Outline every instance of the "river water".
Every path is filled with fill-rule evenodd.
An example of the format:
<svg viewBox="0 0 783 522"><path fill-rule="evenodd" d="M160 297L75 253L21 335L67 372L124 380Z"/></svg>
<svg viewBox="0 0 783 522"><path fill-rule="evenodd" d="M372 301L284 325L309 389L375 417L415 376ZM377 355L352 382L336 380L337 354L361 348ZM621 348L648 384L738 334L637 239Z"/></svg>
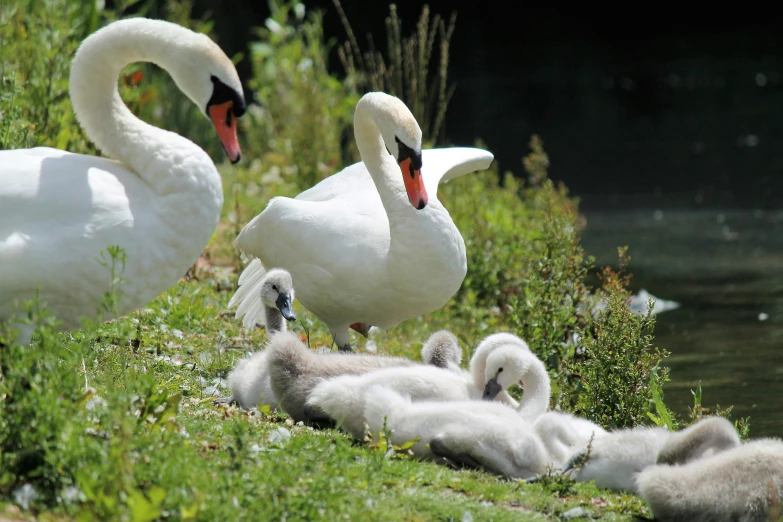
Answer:
<svg viewBox="0 0 783 522"><path fill-rule="evenodd" d="M599 264L616 264L618 245L629 245L634 291L644 288L655 296L680 302L681 308L657 315L656 342L672 354L665 362L671 369L672 380L665 389L665 401L679 413L685 413L692 402L691 391L701 382L704 406L734 405L732 417L750 416L751 436L783 436L783 240L783 211L757 210L670 210L645 207L628 209L627 201L624 209L594 210L586 211L588 224L583 234L583 244Z"/></svg>

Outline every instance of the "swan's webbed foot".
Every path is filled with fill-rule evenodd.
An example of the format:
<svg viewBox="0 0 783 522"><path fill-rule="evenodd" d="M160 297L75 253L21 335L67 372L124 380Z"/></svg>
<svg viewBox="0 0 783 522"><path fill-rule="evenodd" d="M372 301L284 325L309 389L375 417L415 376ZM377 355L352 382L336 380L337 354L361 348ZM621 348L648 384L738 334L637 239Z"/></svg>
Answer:
<svg viewBox="0 0 783 522"><path fill-rule="evenodd" d="M357 332L366 338L369 336L369 331L372 325L365 323L358 322L350 324L350 328Z"/></svg>
<svg viewBox="0 0 783 522"><path fill-rule="evenodd" d="M220 404L230 405L233 403L237 405L238 407L238 403L235 399L234 395L232 394L231 396L219 398L214 399L213 402L214 405L222 405Z"/></svg>
<svg viewBox="0 0 783 522"><path fill-rule="evenodd" d="M435 438L429 441L430 451L436 456L451 462L455 464L457 468L465 468L474 469L486 472L493 475L502 476L501 474L479 462L470 455L466 453L458 453L451 451L443 440Z"/></svg>
<svg viewBox="0 0 783 522"><path fill-rule="evenodd" d="M319 409L306 402L303 407L303 412L305 416L303 422L308 425L321 429L336 428L337 426L334 420L329 417Z"/></svg>
<svg viewBox="0 0 783 522"><path fill-rule="evenodd" d="M341 346L338 346L338 350L342 352L347 352L354 353L354 351L349 343L346 344Z"/></svg>
<svg viewBox="0 0 783 522"><path fill-rule="evenodd" d="M568 474L568 473L584 466L587 462L591 453L588 447L575 453L566 463L561 470L559 474Z"/></svg>

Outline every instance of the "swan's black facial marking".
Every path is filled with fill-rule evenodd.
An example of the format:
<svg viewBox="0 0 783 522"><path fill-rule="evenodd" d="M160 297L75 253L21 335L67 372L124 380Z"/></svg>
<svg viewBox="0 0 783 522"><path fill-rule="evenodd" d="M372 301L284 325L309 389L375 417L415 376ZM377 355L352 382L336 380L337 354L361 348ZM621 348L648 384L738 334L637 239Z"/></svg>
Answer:
<svg viewBox="0 0 783 522"><path fill-rule="evenodd" d="M422 169L422 158L421 151L416 151L402 142L399 138L395 136L395 140L398 145L398 156L397 160L399 164L409 158L411 159L410 163L409 174L411 178L414 178L414 172Z"/></svg>
<svg viewBox="0 0 783 522"><path fill-rule="evenodd" d="M485 388L483 392L482 399L492 401L502 390L502 385L498 381L498 377L496 376L486 382Z"/></svg>
<svg viewBox="0 0 783 522"><path fill-rule="evenodd" d="M213 92L211 97L207 104L207 113L209 108L214 105L219 105L228 102L233 102L232 109L227 116L226 124L230 127L231 121L231 112L233 112L233 116L240 117L246 112L246 105L243 93L240 93L228 86L215 76L211 75L211 80L213 84Z"/></svg>
<svg viewBox="0 0 783 522"><path fill-rule="evenodd" d="M288 321L292 321L296 320L296 316L292 308L292 304L291 299L289 295L285 293L279 293L276 302L276 306L279 311L284 318Z"/></svg>

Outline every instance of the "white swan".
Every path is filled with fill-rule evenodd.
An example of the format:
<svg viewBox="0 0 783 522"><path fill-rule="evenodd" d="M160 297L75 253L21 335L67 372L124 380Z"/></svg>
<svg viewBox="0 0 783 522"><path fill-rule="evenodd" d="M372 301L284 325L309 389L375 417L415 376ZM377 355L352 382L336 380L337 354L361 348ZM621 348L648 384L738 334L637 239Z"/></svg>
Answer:
<svg viewBox="0 0 783 522"><path fill-rule="evenodd" d="M261 271L265 265L286 268L297 282L300 302L328 326L339 349L350 351L349 327L366 335L371 325L386 329L403 321L441 308L459 288L466 274L467 264L464 242L448 212L437 199L438 182L488 167L494 156L481 149L462 148L421 151L421 130L409 110L398 98L382 93L367 93L357 104L354 120L355 137L363 162L351 166L302 193L294 199L278 197L272 199L266 209L247 224L236 239L235 246L249 256L260 259L260 263L245 270ZM230 302L232 306L256 297L249 282L253 277L243 275L245 281ZM245 319L252 324L255 318Z"/></svg>
<svg viewBox="0 0 783 522"><path fill-rule="evenodd" d="M783 492L783 441L776 439L759 439L711 456L677 466L660 465L650 466L639 474L636 481L638 491L650 506L655 519L674 522L763 522L770 520L773 512L780 509Z"/></svg>
<svg viewBox="0 0 783 522"><path fill-rule="evenodd" d="M241 159L236 133L236 118L246 111L239 77L229 58L206 36L164 21L135 18L114 22L86 38L75 55L70 74L70 96L77 117L89 138L113 160L46 148L0 151L0 321L14 317L17 305L36 296L57 316L63 329L79 329L83 318L95 318L110 286L111 274L96 261L107 247L118 244L127 254L118 309L120 316L144 305L179 280L204 250L218 222L223 201L221 178L208 154L185 137L148 125L134 116L121 100L117 86L118 73L130 62L151 61L169 72L179 88L210 118L232 163ZM20 331L17 342L29 342L33 329L28 325L15 324Z"/></svg>
<svg viewBox="0 0 783 522"><path fill-rule="evenodd" d="M261 350L239 361L227 377L227 384L232 393L229 397L215 399L214 404L229 404L236 401L240 407L247 409L254 407L260 402L273 407L277 407L277 402L272 391L265 350ZM260 283L261 297L260 301L263 305L266 329L268 337L279 331L287 331L286 322L297 320L292 308L294 297L294 290L291 276L287 271L280 269L273 269L267 272Z"/></svg>
<svg viewBox="0 0 783 522"><path fill-rule="evenodd" d="M723 417L711 417L702 420L678 432L674 432L658 427L639 427L614 431L595 440L588 449L581 450L564 466L563 473L581 482L595 481L597 487L636 492L636 477L641 471L657 462L675 464L685 463L735 447L741 443L733 425Z"/></svg>
<svg viewBox="0 0 783 522"><path fill-rule="evenodd" d="M453 368L442 368L433 366L395 367L379 369L359 375L344 375L328 379L316 385L308 396L307 404L320 410L354 437L361 440L365 432L365 419L363 415L366 391L372 386L379 385L406 395L411 401L475 401L474 408L483 409L484 405L481 401L486 382L484 375L472 370L488 366L486 361L496 351L505 349L511 353L521 351L526 356L532 354L524 341L510 334L496 334L487 338L480 344L471 360L471 372ZM493 397L509 405L518 406L517 402L504 392ZM428 342L441 337L441 332L435 332ZM534 398L526 393L524 401L531 402ZM505 339L511 342L503 344L497 339ZM433 355L427 350L427 355Z"/></svg>

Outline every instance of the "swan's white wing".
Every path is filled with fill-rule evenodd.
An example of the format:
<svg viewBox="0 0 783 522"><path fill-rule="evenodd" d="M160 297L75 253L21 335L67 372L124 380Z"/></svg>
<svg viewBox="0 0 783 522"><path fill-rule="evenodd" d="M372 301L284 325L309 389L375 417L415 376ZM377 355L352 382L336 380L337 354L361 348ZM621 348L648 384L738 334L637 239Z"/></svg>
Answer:
<svg viewBox="0 0 783 522"><path fill-rule="evenodd" d="M295 199L302 201L325 201L341 195L347 192L365 191L378 193L364 163L361 162L350 165L341 171L326 178L314 186L297 195ZM380 196L378 200L380 203Z"/></svg>
<svg viewBox="0 0 783 522"><path fill-rule="evenodd" d="M287 268L293 262L318 265L329 272L351 264L358 259L375 259L388 248L389 238L388 220L382 206L354 193L341 193L332 199L324 201L305 201L281 197L273 198L263 212L246 225L237 238L236 247L260 260L268 268L281 267ZM294 279L294 285L300 284ZM351 259L345 258L350 253Z"/></svg>
<svg viewBox="0 0 783 522"><path fill-rule="evenodd" d="M483 149L464 147L453 147L449 148L427 149L422 152L422 173L427 192L432 198L437 192L438 185L476 171L487 169L490 165L494 158L493 154Z"/></svg>
<svg viewBox="0 0 783 522"><path fill-rule="evenodd" d="M452 147L450 148L426 149L422 151L422 174L428 194L435 195L439 184L467 174L488 168L494 158L490 152L482 149L466 147ZM313 187L299 194L295 199L305 201L324 201L338 197L348 192L360 192L375 193L374 199L380 202L375 186L364 164L360 162L351 165L339 172L326 178Z"/></svg>
<svg viewBox="0 0 783 522"><path fill-rule="evenodd" d="M158 198L141 179L118 162L104 158L74 154L51 148L0 151L0 320L11 313L14 299L28 300L39 287L41 298L50 304L67 327L79 327L79 316L94 317L110 279L110 271L99 264L98 259L108 245L120 244L126 251L128 262L124 275L126 279L122 304L150 299L159 291L144 284L157 284L157 278L172 278L172 268L161 265L156 258L170 255L175 241L160 224Z"/></svg>
<svg viewBox="0 0 783 522"><path fill-rule="evenodd" d="M60 280L57 286L67 288L77 281L68 281L70 273L55 274L53 267L97 258L100 250L90 251L105 230L115 230L122 236L131 231L137 218L128 203L128 197L132 195L140 201L150 201L152 195L146 185L118 162L98 157L79 155L47 148L0 151L0 259L0 296L14 295L12 290L35 289L37 281L44 279ZM128 237L118 237L117 242Z"/></svg>

